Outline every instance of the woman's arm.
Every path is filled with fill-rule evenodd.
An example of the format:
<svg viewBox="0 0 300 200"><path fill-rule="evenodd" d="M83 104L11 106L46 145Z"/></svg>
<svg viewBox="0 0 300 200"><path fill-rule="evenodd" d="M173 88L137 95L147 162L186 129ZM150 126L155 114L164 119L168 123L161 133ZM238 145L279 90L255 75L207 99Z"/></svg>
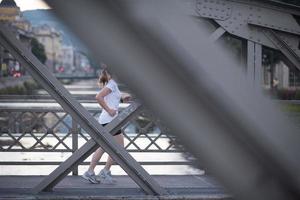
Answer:
<svg viewBox="0 0 300 200"><path fill-rule="evenodd" d="M103 109L109 113L109 115L113 117L116 113L117 111L108 107L109 106L105 103L104 98L106 96L111 93L111 90L109 88L105 87L96 95L96 99L97 101Z"/></svg>

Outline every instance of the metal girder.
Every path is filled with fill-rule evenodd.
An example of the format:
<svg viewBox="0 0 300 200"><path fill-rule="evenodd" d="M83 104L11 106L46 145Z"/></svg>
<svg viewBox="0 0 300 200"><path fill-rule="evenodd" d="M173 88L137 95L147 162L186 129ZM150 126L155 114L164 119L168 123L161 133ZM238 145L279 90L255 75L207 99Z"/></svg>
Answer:
<svg viewBox="0 0 300 200"><path fill-rule="evenodd" d="M296 159L300 150L299 144L299 136L292 125L275 108L271 101L264 98L262 94L243 83L236 80L244 76L227 57L220 53L220 48L214 47L197 23L184 15L180 15L181 11L177 6L178 1L161 1L158 7L154 1L131 1L127 4L123 1L86 1L74 0L70 2L58 0L47 0L49 4L86 43L98 56L103 58L114 70L122 80L126 82L149 107L162 118L193 154L224 184L233 192L236 198L253 200L254 199L298 199L300 195L300 159Z"/></svg>
<svg viewBox="0 0 300 200"><path fill-rule="evenodd" d="M203 17L213 19L217 22L221 24L225 29L231 33L236 34L243 34L243 30L248 23L252 23L262 25L262 26L289 33L296 34L300 34L300 26L292 15L293 13L288 12L284 9L277 10L272 7L268 4L263 3L260 1L256 1L242 0L238 1L230 0L214 0L210 1L206 0L197 0L196 6L196 10L202 18Z"/></svg>
<svg viewBox="0 0 300 200"><path fill-rule="evenodd" d="M34 187L33 192L36 193L43 191L49 191L66 176L72 171L72 169L78 165L88 157L92 153L100 146L92 139L88 140L81 148L76 151L66 160L58 167L48 176L41 181L38 185ZM131 119L136 116L140 112L142 107L141 104L133 102L130 106L123 110L114 120L104 127L107 132L113 135L124 125Z"/></svg>
<svg viewBox="0 0 300 200"><path fill-rule="evenodd" d="M279 31L294 35L299 35L300 37L300 26L292 15L287 15L285 14L281 17L282 13L276 12L273 13L272 11L266 9L261 11L260 10L260 14L255 14L248 18L248 24L259 26L263 28L268 28Z"/></svg>
<svg viewBox="0 0 300 200"><path fill-rule="evenodd" d="M292 49L289 46L285 41L281 39L282 38L275 33L277 32L275 32L270 29L264 29L263 32L273 43L282 54L299 70L300 70L300 53L299 55Z"/></svg>
<svg viewBox="0 0 300 200"><path fill-rule="evenodd" d="M272 33L276 34L276 37L283 42L284 42L286 47L290 49L291 52L296 55L300 57L300 34L297 34L299 35L289 33L266 27L261 24L255 23L250 22L249 25L257 29L265 35L268 40L272 43L274 47L273 48L280 50L280 48L278 48L278 44L274 43L274 39L270 38L269 34L266 34L266 32L272 31Z"/></svg>
<svg viewBox="0 0 300 200"><path fill-rule="evenodd" d="M47 68L39 62L37 58L19 41L15 38L13 33L6 28L4 25L0 25L0 44L4 46L26 69L32 76L44 89L48 91L55 100L63 107L65 111L69 113L94 140L114 159L135 182L143 189L145 193L155 195L161 195L167 193L165 189L161 188L157 182L141 167L125 149L118 145L110 134L96 120L83 106L73 99L71 95Z"/></svg>
<svg viewBox="0 0 300 200"><path fill-rule="evenodd" d="M213 1L201 0L197 0L196 5L196 10L201 17L209 18L217 20L222 20L220 21L226 20L230 18L232 14L232 7L229 1Z"/></svg>
<svg viewBox="0 0 300 200"><path fill-rule="evenodd" d="M261 83L262 65L262 46L259 44L249 41L247 43L247 75L249 80L254 82L258 87L261 87Z"/></svg>
<svg viewBox="0 0 300 200"><path fill-rule="evenodd" d="M226 33L226 30L221 27L217 28L209 37L209 41L210 40L213 42L217 41L220 37Z"/></svg>
<svg viewBox="0 0 300 200"><path fill-rule="evenodd" d="M300 11L296 8L292 10L276 6L269 1L229 0L214 0L210 1L206 0L197 0L196 6L196 10L201 17L212 19L231 34L254 42L266 46L277 49L277 46L263 33L265 29L272 29L278 31L277 33L282 40L300 57L300 51L299 47L300 41L300 25L293 16L296 14L300 16Z"/></svg>
<svg viewBox="0 0 300 200"><path fill-rule="evenodd" d="M241 3L263 7L269 8L270 9L279 11L296 15L300 15L300 8L299 6L286 3L276 0L229 0L229 1Z"/></svg>

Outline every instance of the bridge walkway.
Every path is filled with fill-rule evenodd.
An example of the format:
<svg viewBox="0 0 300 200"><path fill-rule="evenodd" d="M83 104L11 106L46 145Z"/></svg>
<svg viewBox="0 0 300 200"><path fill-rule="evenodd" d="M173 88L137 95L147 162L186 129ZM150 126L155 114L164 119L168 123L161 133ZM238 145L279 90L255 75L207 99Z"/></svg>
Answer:
<svg viewBox="0 0 300 200"><path fill-rule="evenodd" d="M44 176L0 176L0 199L107 199L168 199L202 199L200 200L209 199L231 199L231 197L225 193L222 187L211 177L207 175L161 175L153 176L155 180L161 184L161 186L167 189L170 195L166 196L152 196L146 195L136 183L128 176L114 176L118 182L114 185L98 184L92 184L78 176L68 176L64 179L50 192L44 192L32 195L31 189L45 178Z"/></svg>

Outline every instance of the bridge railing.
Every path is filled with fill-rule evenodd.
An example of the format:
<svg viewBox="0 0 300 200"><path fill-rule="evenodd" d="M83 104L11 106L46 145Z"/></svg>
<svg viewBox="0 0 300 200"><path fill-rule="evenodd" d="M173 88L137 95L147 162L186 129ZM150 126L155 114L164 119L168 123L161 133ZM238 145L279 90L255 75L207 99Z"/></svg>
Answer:
<svg viewBox="0 0 300 200"><path fill-rule="evenodd" d="M63 110L60 106L55 103L48 103L49 107L44 103L34 103L29 107L22 107L20 103L12 106L0 106L0 152L42 152L46 153L59 152L68 152L73 153L82 145L87 142L90 138L89 134L84 131L72 117ZM176 145L176 138L168 133L166 128L161 128L158 121L151 117L151 115L145 111L121 128L125 138L125 148L128 152L135 153L144 153L145 156L148 153L169 153L173 154L183 153L182 147ZM59 165L61 162L47 160L45 155L45 160L39 161L0 161L0 165ZM187 160L173 161L162 161L158 155L157 159L151 158L151 161L146 161L139 162L143 165L188 165L191 163ZM102 110L94 103L90 103L85 106L90 113L97 118ZM120 108L121 112L129 104L121 104ZM73 174L79 174L77 168ZM88 164L88 161L81 164ZM102 161L100 164L104 164Z"/></svg>

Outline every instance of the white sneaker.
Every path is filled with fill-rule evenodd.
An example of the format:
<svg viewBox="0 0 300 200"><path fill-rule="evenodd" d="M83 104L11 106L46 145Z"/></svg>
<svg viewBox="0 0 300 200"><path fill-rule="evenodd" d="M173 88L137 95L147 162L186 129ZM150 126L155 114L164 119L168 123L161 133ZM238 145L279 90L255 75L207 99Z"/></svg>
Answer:
<svg viewBox="0 0 300 200"><path fill-rule="evenodd" d="M86 171L82 176L83 178L94 184L97 184L101 182L97 180L95 173L91 173L88 171Z"/></svg>
<svg viewBox="0 0 300 200"><path fill-rule="evenodd" d="M111 171L110 170L102 169L96 177L96 180L104 184L116 184L117 181L116 180L112 178L111 173Z"/></svg>

